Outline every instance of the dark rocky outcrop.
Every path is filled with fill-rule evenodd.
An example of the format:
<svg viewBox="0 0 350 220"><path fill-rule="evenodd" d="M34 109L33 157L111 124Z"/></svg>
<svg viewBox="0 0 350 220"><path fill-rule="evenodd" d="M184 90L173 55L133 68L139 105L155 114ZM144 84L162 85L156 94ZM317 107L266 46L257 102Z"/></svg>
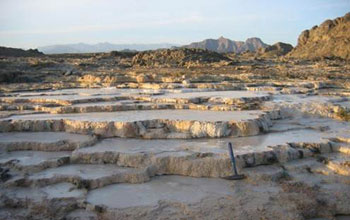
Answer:
<svg viewBox="0 0 350 220"><path fill-rule="evenodd" d="M31 57L40 56L44 55L44 54L40 52L36 49L32 49L26 50L14 48L4 47L0 47L0 56L5 57Z"/></svg>
<svg viewBox="0 0 350 220"><path fill-rule="evenodd" d="M218 38L220 39L207 39L203 41L199 42L195 42L185 46L182 47L187 48L195 48L204 49L221 53L240 53L248 51L252 52L256 52L259 48L266 48L268 45L263 42L260 38L248 38L245 42L241 41L233 41L229 39L222 37Z"/></svg>
<svg viewBox="0 0 350 220"><path fill-rule="evenodd" d="M121 51L112 51L109 53L107 53L111 56L116 57L128 58L131 58L137 54L139 52L132 50L123 50Z"/></svg>
<svg viewBox="0 0 350 220"><path fill-rule="evenodd" d="M314 26L312 29L303 31L298 39L298 44L290 54L291 58L292 57L307 59L332 58L340 58L350 60L350 13L347 13L345 16L337 18L333 20L327 20L323 22L320 26Z"/></svg>
<svg viewBox="0 0 350 220"><path fill-rule="evenodd" d="M292 51L293 47L292 45L285 43L279 42L272 45L267 47L268 48L261 48L258 52L259 55L263 57L276 57L285 55L291 51Z"/></svg>
<svg viewBox="0 0 350 220"><path fill-rule="evenodd" d="M223 55L212 51L197 49L179 48L181 49L164 49L160 50L150 51L141 52L134 56L132 60L132 65L145 66L181 66L198 65L214 63L223 61L224 62L230 62L230 59Z"/></svg>

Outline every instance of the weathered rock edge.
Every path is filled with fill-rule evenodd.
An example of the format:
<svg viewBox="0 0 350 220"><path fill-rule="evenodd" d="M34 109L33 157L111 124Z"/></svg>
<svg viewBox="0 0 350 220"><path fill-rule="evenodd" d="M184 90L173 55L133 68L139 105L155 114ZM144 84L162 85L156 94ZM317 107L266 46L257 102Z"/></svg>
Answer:
<svg viewBox="0 0 350 220"><path fill-rule="evenodd" d="M232 137L250 136L269 131L269 128L272 124L271 120L281 119L280 111L273 111L269 112L265 112L253 119L238 121L219 121L213 122L207 121L203 122L192 120L177 120L161 119L147 120L128 122L109 121L97 122L66 119L38 120L0 120L0 132L23 131L39 132L48 131L60 131L74 133L96 135L104 138L111 137L146 138L144 139L167 138L214 138L231 136Z"/></svg>
<svg viewBox="0 0 350 220"><path fill-rule="evenodd" d="M169 152L155 154L149 153L127 153L111 151L99 152L88 152L74 151L71 157L70 163L77 164L115 164L122 167L145 168L153 167L155 175L179 175L195 177L220 177L232 175L232 170L230 160L228 155L219 155L212 153L187 152L183 151L169 153ZM314 156L321 153L338 152L338 146L331 141L326 141L319 143L290 143L282 145L271 146L269 150L258 152L247 153L235 156L238 169L278 163L282 164L289 161L310 157Z"/></svg>

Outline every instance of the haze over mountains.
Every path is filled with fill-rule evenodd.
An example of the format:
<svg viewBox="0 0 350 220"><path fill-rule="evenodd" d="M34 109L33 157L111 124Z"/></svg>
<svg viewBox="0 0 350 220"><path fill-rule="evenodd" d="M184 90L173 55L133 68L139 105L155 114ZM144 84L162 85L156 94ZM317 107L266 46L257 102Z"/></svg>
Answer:
<svg viewBox="0 0 350 220"><path fill-rule="evenodd" d="M179 46L175 44L164 43L154 44L114 44L106 42L105 43L91 44L82 43L72 44L66 44L52 45L40 47L38 47L38 50L46 54L72 53L84 53L105 52L125 50L136 50L138 51L151 50L163 48L170 48L174 46Z"/></svg>
<svg viewBox="0 0 350 220"><path fill-rule="evenodd" d="M171 44L119 44L101 43L92 45L81 43L77 44L55 45L37 48L40 50L25 50L13 48L0 47L0 56L40 56L44 55L40 51L46 54L73 53L83 53L104 52L128 50L135 50L140 51L164 48L179 48L179 50L192 49L205 49L211 52L226 53L235 53L239 54L247 51L251 52L260 57L272 57L285 56L304 59L337 58L346 60L350 60L350 13L346 13L343 17L339 17L332 20L327 20L318 26L317 25L310 29L302 32L299 37L297 46L294 48L289 44L278 42L272 45L265 44L260 38L249 38L245 41L235 41L222 37L215 39L208 39L179 47ZM155 54L149 56L162 57L162 60L169 55L167 51L163 52L153 51ZM185 57L190 55L182 51L173 56ZM148 57L145 62L149 60Z"/></svg>
<svg viewBox="0 0 350 220"><path fill-rule="evenodd" d="M163 48L168 48L177 47L180 45L166 43L160 44L112 44L105 42L107 43L89 44L82 43L74 44L68 44L54 45L39 47L38 50L46 54L71 53L83 53L104 52L108 52L118 50L135 50L139 51L152 50ZM180 47L189 48L194 48L205 49L221 53L226 53L231 52L238 53L247 52L245 51L255 52L259 49L268 47L269 45L265 44L260 38L249 38L245 41L234 41L223 37L218 38L220 39L207 39L200 42L196 42Z"/></svg>
<svg viewBox="0 0 350 220"><path fill-rule="evenodd" d="M350 59L350 36L349 32L350 26L350 12L343 16L332 20L327 20L318 26L315 26L309 30L306 30L301 33L298 40L298 45L293 49L292 45L280 42L271 46L265 43L259 38L249 38L245 41L236 41L221 37L217 39L208 39L179 47L182 48L205 49L220 53L243 53L247 51L257 53L263 56L269 57L274 56L280 56L288 54L292 57L310 59L324 57L336 57L348 60ZM121 44L101 43L92 45L88 44L81 43L77 44L55 45L43 47L39 47L38 50L46 54L69 53L82 53L105 52L125 50L135 50L139 51L178 47L179 46L167 43L161 44ZM7 48L2 48L3 54L16 53Z"/></svg>

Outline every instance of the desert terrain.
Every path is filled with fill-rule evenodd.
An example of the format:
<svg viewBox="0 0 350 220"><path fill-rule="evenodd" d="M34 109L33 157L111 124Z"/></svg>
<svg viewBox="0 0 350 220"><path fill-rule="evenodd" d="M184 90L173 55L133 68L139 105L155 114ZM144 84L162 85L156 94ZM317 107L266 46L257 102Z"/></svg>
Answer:
<svg viewBox="0 0 350 220"><path fill-rule="evenodd" d="M296 47L283 43L267 46L255 52L233 53L220 53L191 46L147 51L115 51L107 53L61 54L48 55L35 50L28 51L4 47L0 49L0 219L196 219L335 219L339 220L350 219L350 13L342 17L330 20L301 33ZM234 174L227 146L232 143L239 174L244 174L246 178L241 180L227 180L223 178Z"/></svg>

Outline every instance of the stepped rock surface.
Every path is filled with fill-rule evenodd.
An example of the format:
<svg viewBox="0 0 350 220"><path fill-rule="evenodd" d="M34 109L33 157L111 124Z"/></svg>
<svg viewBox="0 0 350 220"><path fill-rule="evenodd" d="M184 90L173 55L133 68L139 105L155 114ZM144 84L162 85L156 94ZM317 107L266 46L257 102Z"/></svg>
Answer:
<svg viewBox="0 0 350 220"><path fill-rule="evenodd" d="M0 63L0 220L44 219L91 220L138 219L233 219L342 220L350 218L350 63L340 59L300 59L283 56L291 46L279 43L263 50L267 56L254 52L238 54L186 48L138 52L120 52L81 54L61 54L37 56L1 56ZM232 143L237 172L244 175L244 179L230 181L224 178L233 175L233 166L228 150L228 143ZM329 33L333 35L333 28L340 33L338 23L344 26L346 18L328 22ZM324 34L320 47L330 39ZM225 51L225 39L221 39L224 44L220 48ZM306 40L305 45L313 44Z"/></svg>
<svg viewBox="0 0 350 220"><path fill-rule="evenodd" d="M248 83L236 90L217 90L179 87L175 89L88 88L43 91L5 92L0 99L1 106L12 114L3 116L0 120L0 219L40 219L126 219L185 218L222 219L234 217L240 219L264 217L271 220L284 216L288 219L306 219L318 217L335 218L350 215L349 177L350 145L349 124L335 112L347 111L349 99L343 97L346 91L330 96L323 93L331 90L319 89L319 84L293 84L298 94L272 86L253 87ZM232 168L227 150L227 142L233 143L238 172L244 174L246 178L238 181L228 181L221 178L232 175ZM28 113L21 112L23 108L31 108ZM73 112L67 108L77 106ZM318 91L310 96L309 91Z"/></svg>
<svg viewBox="0 0 350 220"><path fill-rule="evenodd" d="M303 31L298 39L298 44L290 54L291 57L311 59L318 58L340 58L350 60L350 13L348 13L342 17L339 17L333 20L327 20L318 26L314 26L312 29Z"/></svg>

